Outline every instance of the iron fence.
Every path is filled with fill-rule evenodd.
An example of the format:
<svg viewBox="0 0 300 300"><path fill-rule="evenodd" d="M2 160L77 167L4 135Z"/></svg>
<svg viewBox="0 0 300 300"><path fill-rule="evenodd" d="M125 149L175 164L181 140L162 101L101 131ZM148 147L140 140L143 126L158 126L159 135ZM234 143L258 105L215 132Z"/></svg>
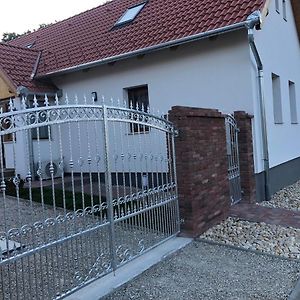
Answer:
<svg viewBox="0 0 300 300"><path fill-rule="evenodd" d="M8 111L0 113L0 137L1 141L0 154L1 183L0 214L0 299L59 299L100 277L115 270L122 265L179 233L179 219L174 149L174 126L164 117L154 115L148 108L140 107L134 108L126 103L96 105L93 99L89 104L85 97L80 104L78 98L35 97L10 100Z"/></svg>
<svg viewBox="0 0 300 300"><path fill-rule="evenodd" d="M228 175L230 191L231 204L235 204L241 201L242 197L240 170L239 152L238 143L238 134L239 130L236 121L232 115L228 115L225 117L226 135L227 147L228 169Z"/></svg>

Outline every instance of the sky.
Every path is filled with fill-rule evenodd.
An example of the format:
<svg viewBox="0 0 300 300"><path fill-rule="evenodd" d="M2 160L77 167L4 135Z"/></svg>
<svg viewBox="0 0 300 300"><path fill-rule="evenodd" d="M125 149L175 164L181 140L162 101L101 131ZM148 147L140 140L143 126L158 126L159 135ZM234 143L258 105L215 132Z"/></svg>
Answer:
<svg viewBox="0 0 300 300"><path fill-rule="evenodd" d="M98 6L108 1L106 0L81 0L77 1L71 0L50 0L46 1L40 0L1 0L0 11L0 41L4 32L11 32L22 33L26 31L38 28L40 24L47 23L51 23L65 19L79 13Z"/></svg>

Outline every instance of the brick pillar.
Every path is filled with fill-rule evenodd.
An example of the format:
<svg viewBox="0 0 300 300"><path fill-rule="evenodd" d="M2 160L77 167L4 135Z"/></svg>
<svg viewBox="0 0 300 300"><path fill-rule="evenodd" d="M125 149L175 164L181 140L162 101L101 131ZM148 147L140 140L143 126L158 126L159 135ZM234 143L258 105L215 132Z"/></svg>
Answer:
<svg viewBox="0 0 300 300"><path fill-rule="evenodd" d="M179 135L175 140L176 161L177 171L180 213L180 216L183 221L181 230L183 235L194 237L198 236L212 226L226 218L230 207L229 190L229 184L227 176L227 161L226 148L225 125L224 116L217 110L193 108L176 106L172 108L169 114L169 118L174 124L179 131Z"/></svg>
<svg viewBox="0 0 300 300"><path fill-rule="evenodd" d="M243 192L243 202L250 203L256 203L256 188L254 170L253 146L252 135L252 126L251 122L252 116L243 111L235 111L234 115L237 125L240 130L238 137L239 149L240 166L241 180L241 185Z"/></svg>

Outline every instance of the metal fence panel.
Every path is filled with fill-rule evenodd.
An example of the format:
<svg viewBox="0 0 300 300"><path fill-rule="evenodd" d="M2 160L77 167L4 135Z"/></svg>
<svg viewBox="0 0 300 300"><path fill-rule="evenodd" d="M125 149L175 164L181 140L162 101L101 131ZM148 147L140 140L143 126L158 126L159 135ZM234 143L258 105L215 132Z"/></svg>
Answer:
<svg viewBox="0 0 300 300"><path fill-rule="evenodd" d="M37 97L10 100L9 111L0 113L0 137L1 141L0 154L1 181L0 216L0 299L59 299L98 278L112 271L179 232L179 217L174 150L174 127L166 118L151 114L147 109L137 110L125 104L112 105L88 103L85 97L80 104L77 97L61 99L46 97L42 99Z"/></svg>
<svg viewBox="0 0 300 300"><path fill-rule="evenodd" d="M238 146L238 134L239 130L236 123L235 118L231 115L227 115L225 119L226 133L227 148L228 168L228 175L230 191L231 204L235 204L241 201L242 195L240 173L239 151Z"/></svg>

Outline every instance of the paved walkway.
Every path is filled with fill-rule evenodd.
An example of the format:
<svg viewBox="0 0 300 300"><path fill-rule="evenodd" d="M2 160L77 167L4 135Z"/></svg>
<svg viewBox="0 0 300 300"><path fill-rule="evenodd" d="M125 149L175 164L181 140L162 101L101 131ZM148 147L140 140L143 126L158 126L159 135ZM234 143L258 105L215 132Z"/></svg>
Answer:
<svg viewBox="0 0 300 300"><path fill-rule="evenodd" d="M239 218L243 220L255 222L264 222L269 224L280 225L288 227L300 228L300 212L297 212L281 208L270 208L261 206L254 204L248 204L240 203L231 207L230 212L230 216Z"/></svg>

